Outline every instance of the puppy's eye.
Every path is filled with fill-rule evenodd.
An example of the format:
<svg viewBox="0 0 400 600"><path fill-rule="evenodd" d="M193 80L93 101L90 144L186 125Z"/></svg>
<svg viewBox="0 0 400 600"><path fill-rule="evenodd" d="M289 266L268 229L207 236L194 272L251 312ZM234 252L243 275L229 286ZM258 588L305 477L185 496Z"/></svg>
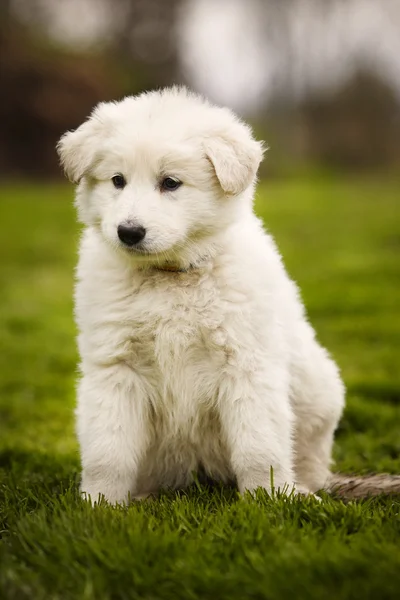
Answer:
<svg viewBox="0 0 400 600"><path fill-rule="evenodd" d="M171 177L167 177L162 180L161 185L161 190L166 191L174 191L179 188L182 184L183 183L179 180L175 178Z"/></svg>
<svg viewBox="0 0 400 600"><path fill-rule="evenodd" d="M123 189L126 185L126 181L123 175L119 174L116 174L116 175L112 177L112 181L115 188L118 189Z"/></svg>

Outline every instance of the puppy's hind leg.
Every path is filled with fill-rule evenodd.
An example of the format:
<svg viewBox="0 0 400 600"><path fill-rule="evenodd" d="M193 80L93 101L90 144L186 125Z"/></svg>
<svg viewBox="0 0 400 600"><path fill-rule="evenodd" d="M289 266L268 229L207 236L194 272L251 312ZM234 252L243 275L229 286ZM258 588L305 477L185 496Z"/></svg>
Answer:
<svg viewBox="0 0 400 600"><path fill-rule="evenodd" d="M291 394L292 404L295 415L295 478L300 484L315 492L325 487L330 476L330 468L332 461L332 449L334 438L334 433L338 425L344 406L344 387L337 366L329 357L325 350L314 340L310 340L310 344L306 352L293 364L292 375Z"/></svg>

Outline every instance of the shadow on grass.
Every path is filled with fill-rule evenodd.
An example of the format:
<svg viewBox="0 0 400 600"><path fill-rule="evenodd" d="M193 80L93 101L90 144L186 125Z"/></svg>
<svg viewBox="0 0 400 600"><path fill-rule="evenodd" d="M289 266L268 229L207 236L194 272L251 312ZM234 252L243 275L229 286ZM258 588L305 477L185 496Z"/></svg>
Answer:
<svg viewBox="0 0 400 600"><path fill-rule="evenodd" d="M45 453L27 451L16 449L7 449L0 452L0 529L3 535L13 522L23 514L37 510L45 505L50 506L56 498L68 495L78 499L79 477L79 467L77 457L73 455L58 455L52 456Z"/></svg>

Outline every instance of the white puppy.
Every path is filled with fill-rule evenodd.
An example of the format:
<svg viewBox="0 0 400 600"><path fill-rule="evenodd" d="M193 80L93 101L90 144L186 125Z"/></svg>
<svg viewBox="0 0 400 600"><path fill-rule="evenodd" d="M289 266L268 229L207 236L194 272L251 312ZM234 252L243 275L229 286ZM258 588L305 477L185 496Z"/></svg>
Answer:
<svg viewBox="0 0 400 600"><path fill-rule="evenodd" d="M77 427L82 459L82 491L96 501L100 493L113 504L157 492L162 487L186 487L199 469L215 480L236 480L240 491L292 487L307 494L323 487L328 479L333 436L344 406L344 390L337 368L315 339L295 286L286 273L276 247L253 212L252 204L257 170L263 154L262 144L253 139L250 128L232 114L179 87L100 104L81 127L64 135L57 146L67 175L78 184L76 202L80 219L85 226L81 242L76 291L76 306L82 374L78 392Z"/></svg>

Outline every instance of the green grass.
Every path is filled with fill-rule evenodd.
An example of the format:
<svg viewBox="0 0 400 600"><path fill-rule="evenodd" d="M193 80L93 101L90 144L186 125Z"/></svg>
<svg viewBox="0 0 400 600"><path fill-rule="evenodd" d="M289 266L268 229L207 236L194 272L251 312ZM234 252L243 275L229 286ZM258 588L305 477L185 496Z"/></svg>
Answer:
<svg viewBox="0 0 400 600"><path fill-rule="evenodd" d="M79 462L73 428L74 385L76 361L71 291L78 233L68 186L0 187L0 490L0 598L23 600L78 598L192 599L279 598L313 599L334 598L399 598L400 583L400 501L382 498L346 504L325 495L323 501L272 499L260 492L255 500L241 499L233 489L195 487L184 494L165 493L158 501L115 509L104 505L91 508L78 497ZM268 183L258 191L257 209L278 241L291 275L299 282L310 316L320 338L339 363L348 389L348 406L338 434L335 452L338 469L350 472L385 471L400 472L400 224L399 180L381 176L366 180L312 179Z"/></svg>

